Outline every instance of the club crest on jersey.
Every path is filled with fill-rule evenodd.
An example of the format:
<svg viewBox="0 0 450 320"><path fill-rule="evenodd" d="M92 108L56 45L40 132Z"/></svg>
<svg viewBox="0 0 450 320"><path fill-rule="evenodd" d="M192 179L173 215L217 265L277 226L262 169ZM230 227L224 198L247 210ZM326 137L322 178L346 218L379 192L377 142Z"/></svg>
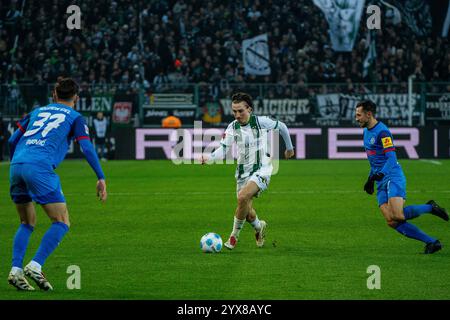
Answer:
<svg viewBox="0 0 450 320"><path fill-rule="evenodd" d="M371 143L369 144L374 144L375 142L375 137L372 136L369 142Z"/></svg>
<svg viewBox="0 0 450 320"><path fill-rule="evenodd" d="M391 138L389 137L384 137L386 138L382 138L382 142L383 148L393 147L393 143Z"/></svg>

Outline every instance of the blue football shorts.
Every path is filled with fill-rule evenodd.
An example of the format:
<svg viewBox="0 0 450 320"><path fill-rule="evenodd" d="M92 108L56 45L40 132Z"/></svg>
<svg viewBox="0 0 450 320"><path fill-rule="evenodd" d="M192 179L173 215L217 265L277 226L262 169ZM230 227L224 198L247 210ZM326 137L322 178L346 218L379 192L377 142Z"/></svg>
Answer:
<svg viewBox="0 0 450 320"><path fill-rule="evenodd" d="M14 203L18 204L27 203L33 201L39 204L44 204L61 202L65 203L65 200L58 175L54 172L52 168L28 163L23 163L21 164L12 164L10 167L10 196Z"/></svg>
<svg viewBox="0 0 450 320"><path fill-rule="evenodd" d="M406 200L406 179L402 176L386 176L381 182L377 184L377 195L378 205L380 206L385 203L388 203L388 199L394 197L401 197Z"/></svg>

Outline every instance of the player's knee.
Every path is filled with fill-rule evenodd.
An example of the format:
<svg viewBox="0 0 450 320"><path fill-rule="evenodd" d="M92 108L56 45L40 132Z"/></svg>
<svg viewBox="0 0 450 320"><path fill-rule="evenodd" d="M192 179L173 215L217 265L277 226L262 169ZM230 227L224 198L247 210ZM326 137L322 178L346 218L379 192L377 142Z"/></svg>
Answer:
<svg viewBox="0 0 450 320"><path fill-rule="evenodd" d="M53 222L58 222L66 224L69 228L70 226L70 221L68 216L66 215L57 215L59 216L52 217L51 220Z"/></svg>
<svg viewBox="0 0 450 320"><path fill-rule="evenodd" d="M396 222L404 221L405 219L405 217L403 211L394 211L392 212L393 216L393 220L398 221Z"/></svg>
<svg viewBox="0 0 450 320"><path fill-rule="evenodd" d="M246 221L250 223L254 221L256 219L256 215L254 215L250 210L250 212L246 217Z"/></svg>
<svg viewBox="0 0 450 320"><path fill-rule="evenodd" d="M241 205L245 205L250 201L251 197L246 193L245 193L242 192L238 194L238 203Z"/></svg>
<svg viewBox="0 0 450 320"><path fill-rule="evenodd" d="M399 221L392 220L388 220L387 223L388 226L394 229L397 229L395 228L399 225Z"/></svg>
<svg viewBox="0 0 450 320"><path fill-rule="evenodd" d="M25 219L21 219L21 224L24 224L29 225L34 228L36 225L36 220L31 219L29 220Z"/></svg>

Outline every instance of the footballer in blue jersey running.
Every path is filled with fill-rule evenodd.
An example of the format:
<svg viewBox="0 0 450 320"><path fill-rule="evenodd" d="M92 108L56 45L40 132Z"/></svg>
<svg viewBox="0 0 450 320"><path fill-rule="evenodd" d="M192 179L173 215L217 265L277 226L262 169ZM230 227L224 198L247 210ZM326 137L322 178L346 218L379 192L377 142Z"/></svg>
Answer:
<svg viewBox="0 0 450 320"><path fill-rule="evenodd" d="M426 204L420 205L403 206L406 199L406 179L396 156L394 141L391 133L387 126L375 118L376 110L376 105L371 101L367 100L358 103L356 106L356 120L364 130L364 147L371 167L369 176L364 186L364 190L370 195L374 193L374 187L375 181L377 186L377 198L379 207L388 225L407 237L421 241L425 243L425 253L430 254L440 250L442 247L440 241L428 235L422 231L416 226L407 221L426 213L430 213L448 221L449 217L445 209L440 207L434 200L430 200Z"/></svg>
<svg viewBox="0 0 450 320"><path fill-rule="evenodd" d="M88 162L97 175L97 195L101 201L105 201L107 197L105 178L97 156L89 137L89 132L83 117L73 109L78 99L78 86L75 81L69 78L59 78L53 93L54 103L34 109L31 113L18 122L18 130L14 132L9 141L11 159L10 172L10 194L19 215L21 223L14 238L13 247L12 268L7 281L19 290L35 290L27 281L26 276L30 277L42 290L52 290L53 288L42 272L42 267L48 257L56 248L69 229L70 224L68 211L58 175L54 171L66 155L72 140L78 142ZM52 222L51 226L43 237L39 247L31 262L23 268L23 261L30 237L36 223L36 214L33 202L40 204Z"/></svg>

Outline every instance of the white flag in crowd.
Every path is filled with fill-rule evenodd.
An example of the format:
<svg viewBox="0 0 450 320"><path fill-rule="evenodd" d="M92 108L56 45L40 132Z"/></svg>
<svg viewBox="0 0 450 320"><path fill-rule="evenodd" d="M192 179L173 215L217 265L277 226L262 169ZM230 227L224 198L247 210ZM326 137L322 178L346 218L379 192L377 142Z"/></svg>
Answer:
<svg viewBox="0 0 450 320"><path fill-rule="evenodd" d="M372 30L368 30L366 40L366 47L368 50L367 54L363 63L363 76L364 78L368 75L370 67L375 61L377 56L376 51L375 32Z"/></svg>
<svg viewBox="0 0 450 320"><path fill-rule="evenodd" d="M270 59L269 52L268 39L267 34L263 34L249 39L243 40L242 45L243 60L244 64L244 69L246 74L257 75L270 75L271 71L270 66Z"/></svg>
<svg viewBox="0 0 450 320"><path fill-rule="evenodd" d="M327 20L329 27L329 32L333 49L335 51L351 52L353 48L354 43L358 33L360 21L366 0L348 0L344 1L336 0L314 0L314 4L322 10Z"/></svg>

